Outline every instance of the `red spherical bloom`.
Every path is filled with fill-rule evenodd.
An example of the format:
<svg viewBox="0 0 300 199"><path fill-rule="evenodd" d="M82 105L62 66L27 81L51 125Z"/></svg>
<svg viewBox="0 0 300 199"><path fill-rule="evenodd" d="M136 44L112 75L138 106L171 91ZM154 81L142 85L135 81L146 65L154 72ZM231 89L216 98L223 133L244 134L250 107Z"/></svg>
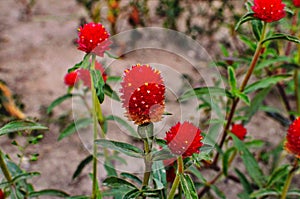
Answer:
<svg viewBox="0 0 300 199"><path fill-rule="evenodd" d="M78 49L83 51L87 53L93 53L99 56L103 57L104 52L109 49L109 47L111 43L109 40L110 35L101 23L89 23L84 25L84 26L79 28L78 37L77 44L78 42Z"/></svg>
<svg viewBox="0 0 300 199"><path fill-rule="evenodd" d="M199 128L188 122L184 122L183 124L179 123L178 123L169 130L166 134L165 140L167 141L167 144L172 153L176 155L182 155L184 158L190 156L194 153L198 153L200 152L200 148L204 144L200 141L204 138L201 136L201 132Z"/></svg>
<svg viewBox="0 0 300 199"><path fill-rule="evenodd" d="M123 82L121 84L122 88L120 89L123 106L126 110L126 116L131 120L135 122L135 124L139 125L151 122L155 122L160 121L164 112L165 104L165 86L159 71L151 68L149 65L141 65L137 64L130 69L125 70L125 74L123 78Z"/></svg>
<svg viewBox="0 0 300 199"><path fill-rule="evenodd" d="M293 0L293 3L295 7L300 7L300 0Z"/></svg>
<svg viewBox="0 0 300 199"><path fill-rule="evenodd" d="M287 151L291 153L297 155L295 156L300 157L300 118L297 118L290 126L288 130L288 132L286 138L285 146L284 146Z"/></svg>
<svg viewBox="0 0 300 199"><path fill-rule="evenodd" d="M3 191L0 189L0 199L5 199L5 195Z"/></svg>
<svg viewBox="0 0 300 199"><path fill-rule="evenodd" d="M233 134L237 136L240 140L244 140L245 138L246 133L247 135L247 131L246 127L245 129L243 125L239 124L233 124L231 131Z"/></svg>
<svg viewBox="0 0 300 199"><path fill-rule="evenodd" d="M77 68L78 77L83 83L86 86L90 88L91 86L91 80L90 71L87 69L79 68L78 70ZM101 72L103 80L104 80L105 83L107 79L107 74L106 74L104 69L100 63L96 61L95 64L95 70L99 70Z"/></svg>
<svg viewBox="0 0 300 199"><path fill-rule="evenodd" d="M252 9L254 13L254 17L266 22L270 22L277 21L285 17L286 13L284 9L285 8L285 4L282 3L282 0L254 0L254 6L252 6Z"/></svg>
<svg viewBox="0 0 300 199"><path fill-rule="evenodd" d="M76 71L73 71L69 73L66 74L64 78L64 82L66 85L71 87L75 85L78 74L79 73L75 70Z"/></svg>

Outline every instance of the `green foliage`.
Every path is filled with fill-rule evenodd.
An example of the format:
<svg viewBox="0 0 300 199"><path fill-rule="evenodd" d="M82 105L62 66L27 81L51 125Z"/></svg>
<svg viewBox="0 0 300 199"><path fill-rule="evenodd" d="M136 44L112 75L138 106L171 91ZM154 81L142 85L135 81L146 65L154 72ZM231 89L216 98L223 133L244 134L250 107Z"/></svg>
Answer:
<svg viewBox="0 0 300 199"><path fill-rule="evenodd" d="M38 123L31 121L14 121L10 122L1 128L0 129L0 136L15 132L25 131L40 130L47 130L48 128Z"/></svg>

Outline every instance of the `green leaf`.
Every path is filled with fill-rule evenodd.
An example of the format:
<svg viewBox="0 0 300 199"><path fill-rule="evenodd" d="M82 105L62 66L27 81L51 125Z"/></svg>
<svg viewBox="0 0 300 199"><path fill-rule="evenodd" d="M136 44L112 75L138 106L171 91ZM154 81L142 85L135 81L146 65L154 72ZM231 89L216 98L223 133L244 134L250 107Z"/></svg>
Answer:
<svg viewBox="0 0 300 199"><path fill-rule="evenodd" d="M180 183L186 199L194 199L198 198L198 197L194 184L192 180L188 174L180 174Z"/></svg>
<svg viewBox="0 0 300 199"><path fill-rule="evenodd" d="M214 185L209 186L211 187L211 188L215 193L218 197L218 198L225 199L226 199L226 197L224 193L216 186Z"/></svg>
<svg viewBox="0 0 300 199"><path fill-rule="evenodd" d="M275 197L273 196L280 196L280 192L279 194L276 190L272 189L261 189L259 190L254 192L249 196L252 198L259 198L268 196L272 197L271 196Z"/></svg>
<svg viewBox="0 0 300 199"><path fill-rule="evenodd" d="M233 92L237 90L237 83L235 75L234 68L230 66L229 65L227 72L228 70L228 74L229 84L231 88L232 93Z"/></svg>
<svg viewBox="0 0 300 199"><path fill-rule="evenodd" d="M78 195L80 196L73 196L67 197L64 199L90 199L90 196Z"/></svg>
<svg viewBox="0 0 300 199"><path fill-rule="evenodd" d="M52 189L45 189L43 190L32 192L29 193L29 197L33 197L48 196L54 196L58 197L65 198L69 196L70 195L64 192L64 191Z"/></svg>
<svg viewBox="0 0 300 199"><path fill-rule="evenodd" d="M257 41L260 41L262 31L263 27L262 21L260 20L252 20L251 22L252 26L252 30Z"/></svg>
<svg viewBox="0 0 300 199"><path fill-rule="evenodd" d="M223 162L223 172L226 177L228 175L228 171L229 161L231 157L231 153L232 154L236 152L236 148L232 147L228 149L227 149L223 155L222 164Z"/></svg>
<svg viewBox="0 0 300 199"><path fill-rule="evenodd" d="M48 130L48 128L38 123L30 121L12 121L3 126L0 130L0 136L4 135L9 133L22 131L29 130Z"/></svg>
<svg viewBox="0 0 300 199"><path fill-rule="evenodd" d="M268 188L275 184L278 181L282 181L282 179L283 179L288 175L289 171L289 165L284 165L280 167L275 170L269 178L266 186Z"/></svg>
<svg viewBox="0 0 300 199"><path fill-rule="evenodd" d="M289 190L287 194L287 196L300 196L300 190Z"/></svg>
<svg viewBox="0 0 300 199"><path fill-rule="evenodd" d="M200 181L201 179L201 182L205 184L206 182L207 184L207 181L199 170L200 169L198 169L193 165L191 166L187 169L187 170L197 177Z"/></svg>
<svg viewBox="0 0 300 199"><path fill-rule="evenodd" d="M101 146L105 148L107 148L118 151L132 157L141 158L144 156L144 152L140 149L139 148L127 143L120 142L103 139L99 139L95 141L96 144Z"/></svg>
<svg viewBox="0 0 300 199"><path fill-rule="evenodd" d="M152 160L155 161L164 160L174 158L176 157L170 152L169 148L164 148L166 149L162 149L158 151L155 151L152 155Z"/></svg>
<svg viewBox="0 0 300 199"><path fill-rule="evenodd" d="M110 115L106 117L106 120L109 120L118 122L120 124L128 130L133 137L139 137L139 136L134 128L128 124L128 122L117 116L113 115Z"/></svg>
<svg viewBox="0 0 300 199"><path fill-rule="evenodd" d="M58 138L58 142L59 141L66 137L71 135L76 132L80 129L88 127L92 122L92 119L90 118L82 118L80 119L79 119L73 122L63 130Z"/></svg>
<svg viewBox="0 0 300 199"><path fill-rule="evenodd" d="M251 121L252 118L262 105L263 101L266 97L270 91L271 90L271 86L269 87L267 87L258 92L254 98L252 100L250 105L246 110L245 116L246 120L244 122L245 124Z"/></svg>
<svg viewBox="0 0 300 199"><path fill-rule="evenodd" d="M243 16L242 16L238 22L235 27L235 30L239 30L237 29L244 23L251 20L255 20L256 18L253 17L254 13L253 12L249 12L247 13Z"/></svg>
<svg viewBox="0 0 300 199"><path fill-rule="evenodd" d="M68 73L69 73L79 68L82 68L87 69L90 64L90 60L89 62L90 56L91 54L89 53L85 55L82 61L74 65L72 68L68 69Z"/></svg>
<svg viewBox="0 0 300 199"><path fill-rule="evenodd" d="M114 177L118 176L116 169L115 169L113 164L111 160L107 159L106 159L104 163L104 167L106 172L107 172L107 176L116 176Z"/></svg>
<svg viewBox="0 0 300 199"><path fill-rule="evenodd" d="M136 189L132 190L128 192L124 195L122 199L131 199L136 198L141 195L140 190L139 189Z"/></svg>
<svg viewBox="0 0 300 199"><path fill-rule="evenodd" d="M123 179L116 177L112 176L107 178L103 181L103 185L105 186L114 187L112 188L126 187L136 189L138 188L133 184Z"/></svg>
<svg viewBox="0 0 300 199"><path fill-rule="evenodd" d="M264 40L263 39L262 44L268 41L275 40L285 40L299 44L300 44L300 39L297 37L290 35L281 33L277 33L273 35L272 35Z"/></svg>
<svg viewBox="0 0 300 199"><path fill-rule="evenodd" d="M106 83L110 83L119 82L123 79L122 78L118 76L108 76L106 82Z"/></svg>
<svg viewBox="0 0 300 199"><path fill-rule="evenodd" d="M248 94L249 93L256 91L259 89L267 88L268 87L273 85L290 77L292 76L288 74L283 74L281 75L277 75L270 77L265 78L253 83L249 85L245 88L244 93Z"/></svg>
<svg viewBox="0 0 300 199"><path fill-rule="evenodd" d="M120 101L120 99L117 93L113 90L112 89L108 84L105 84L103 88L105 94L111 98L117 101Z"/></svg>
<svg viewBox="0 0 300 199"><path fill-rule="evenodd" d="M238 176L241 183L245 192L248 194L252 193L253 190L250 183L244 174L237 169L235 169L235 171L237 175Z"/></svg>
<svg viewBox="0 0 300 199"><path fill-rule="evenodd" d="M289 57L283 56L279 56L274 58L269 59L265 59L257 64L257 65L254 70L257 71L258 71L266 67L268 67L274 64L276 64L282 62L290 62L291 60L291 58Z"/></svg>
<svg viewBox="0 0 300 199"><path fill-rule="evenodd" d="M260 148L264 146L265 142L261 140L252 140L248 142L245 142L245 146L248 148Z"/></svg>
<svg viewBox="0 0 300 199"><path fill-rule="evenodd" d="M142 184L142 180L140 180L137 176L130 173L124 172L123 171L120 175L125 178L127 178L136 182L139 184Z"/></svg>
<svg viewBox="0 0 300 199"><path fill-rule="evenodd" d="M203 95L218 96L226 96L230 98L232 98L232 96L229 91L218 87L198 87L200 88L196 88L188 90L181 96L180 96L178 100L181 101L179 102L185 101L195 96L199 98L203 96Z"/></svg>
<svg viewBox="0 0 300 199"><path fill-rule="evenodd" d="M242 141L233 134L231 132L230 135L232 138L234 142L235 147L237 148L240 153L242 159L247 171L249 175L255 182L259 187L262 187L265 183L265 179L263 173L254 157L253 156Z"/></svg>
<svg viewBox="0 0 300 199"><path fill-rule="evenodd" d="M94 88L95 88L97 97L101 105L103 103L104 99L104 87L105 83L102 76L101 71L97 70L91 70L91 75L93 80Z"/></svg>
<svg viewBox="0 0 300 199"><path fill-rule="evenodd" d="M155 188L157 189L161 189L167 186L166 173L165 165L164 165L163 161L155 161L152 165L152 173L155 184ZM166 195L165 190L163 192L164 195Z"/></svg>
<svg viewBox="0 0 300 199"><path fill-rule="evenodd" d="M88 156L83 160L80 162L75 171L73 174L72 179L74 179L79 176L82 171L86 165L87 165L93 160L93 156L91 155Z"/></svg>
<svg viewBox="0 0 300 199"><path fill-rule="evenodd" d="M81 96L78 94L73 94L69 93L64 95L60 97L59 97L52 102L47 109L47 114L51 113L54 108L66 100L75 96Z"/></svg>
<svg viewBox="0 0 300 199"><path fill-rule="evenodd" d="M244 93L237 90L235 90L237 91L232 94L237 97L244 102L249 106L250 106L250 100L248 96Z"/></svg>
<svg viewBox="0 0 300 199"><path fill-rule="evenodd" d="M38 176L41 174L37 172L29 172L27 173L23 173L13 177L12 182L15 183L21 180L23 180L28 179L33 177Z"/></svg>

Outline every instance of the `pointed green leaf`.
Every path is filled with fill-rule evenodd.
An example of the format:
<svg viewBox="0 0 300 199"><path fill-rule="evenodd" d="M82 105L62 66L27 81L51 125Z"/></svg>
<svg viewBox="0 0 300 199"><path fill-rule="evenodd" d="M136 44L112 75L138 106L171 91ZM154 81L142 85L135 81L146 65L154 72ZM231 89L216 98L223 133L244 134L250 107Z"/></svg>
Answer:
<svg viewBox="0 0 300 199"><path fill-rule="evenodd" d="M101 105L103 103L104 99L104 87L105 83L102 76L101 71L97 70L91 70L91 74L95 90L96 90L96 94L98 99Z"/></svg>
<svg viewBox="0 0 300 199"><path fill-rule="evenodd" d="M252 30L254 34L257 41L260 41L261 33L262 33L263 25L261 20L253 20L251 21L252 29Z"/></svg>
<svg viewBox="0 0 300 199"><path fill-rule="evenodd" d="M58 142L59 141L66 137L71 135L79 130L79 129L88 127L92 122L92 119L90 118L83 118L79 119L75 121L68 126L63 130L58 138Z"/></svg>
<svg viewBox="0 0 300 199"><path fill-rule="evenodd" d="M244 23L248 21L256 19L256 18L253 17L254 13L253 12L249 12L247 13L243 16L242 16L238 22L235 27L235 30L239 30L237 29Z"/></svg>
<svg viewBox="0 0 300 199"><path fill-rule="evenodd" d="M169 149L170 148L164 148L166 149L162 149L158 151L153 152L152 156L152 160L155 161L157 161L169 159L177 157L173 155Z"/></svg>
<svg viewBox="0 0 300 199"><path fill-rule="evenodd" d="M215 87L198 87L200 88L196 88L188 90L181 96L179 97L178 101L183 102L181 101L185 101L195 96L199 98L203 96L203 95L218 96L226 96L230 98L232 98L232 96L229 91L221 88Z"/></svg>
<svg viewBox="0 0 300 199"><path fill-rule="evenodd" d="M230 135L232 138L234 142L235 147L237 148L240 153L242 159L247 171L249 175L255 182L259 187L262 187L265 183L265 179L262 171L257 162L253 156L242 141L233 134L231 132Z"/></svg>
<svg viewBox="0 0 300 199"><path fill-rule="evenodd" d="M108 76L106 82L106 83L110 83L119 82L123 79L119 76Z"/></svg>
<svg viewBox="0 0 300 199"><path fill-rule="evenodd" d="M226 199L226 197L224 193L216 186L214 185L209 186L211 187L211 188L215 193L218 197L218 198L225 199Z"/></svg>
<svg viewBox="0 0 300 199"><path fill-rule="evenodd" d="M134 128L128 124L128 122L117 116L113 115L110 115L106 117L106 120L109 120L118 122L120 124L128 130L133 137L139 137L139 136Z"/></svg>
<svg viewBox="0 0 300 199"><path fill-rule="evenodd" d="M244 93L248 94L249 93L256 91L259 89L267 88L268 87L274 85L279 82L284 80L292 76L288 74L283 74L281 75L277 75L265 78L253 83L249 85L245 88Z"/></svg>
<svg viewBox="0 0 300 199"><path fill-rule="evenodd" d="M275 170L269 178L269 179L266 186L267 188L273 186L273 184L274 184L279 181L283 181L281 180L286 178L285 177L288 175L290 167L288 166L290 165L284 165L280 167Z"/></svg>
<svg viewBox="0 0 300 199"><path fill-rule="evenodd" d="M237 175L238 176L241 183L245 192L245 193L249 194L252 193L253 190L251 184L243 173L237 169L235 169L235 171Z"/></svg>
<svg viewBox="0 0 300 199"><path fill-rule="evenodd" d="M64 192L64 191L52 189L45 189L43 190L32 192L29 193L29 197L34 197L49 196L53 196L58 197L65 198L69 196L70 195Z"/></svg>
<svg viewBox="0 0 300 199"><path fill-rule="evenodd" d="M125 194L122 199L131 199L136 198L141 195L140 190L136 189L134 189L130 191Z"/></svg>
<svg viewBox="0 0 300 199"><path fill-rule="evenodd" d="M232 94L235 95L237 97L249 106L250 104L250 100L248 96L246 94L239 91L237 91Z"/></svg>
<svg viewBox="0 0 300 199"><path fill-rule="evenodd" d="M109 177L104 180L103 183L104 186L115 187L117 188L122 187L126 187L134 189L138 188L133 184L123 179L116 177L112 176L114 177Z"/></svg>
<svg viewBox="0 0 300 199"><path fill-rule="evenodd" d="M194 184L192 180L188 174L180 174L180 183L186 199L197 199L198 197Z"/></svg>
<svg viewBox="0 0 300 199"><path fill-rule="evenodd" d="M257 71L258 71L264 68L272 66L274 64L280 63L284 63L287 62L285 63L291 62L291 58L290 57L282 56L277 56L277 57L269 59L265 59L258 63L254 70Z"/></svg>
<svg viewBox="0 0 300 199"><path fill-rule="evenodd" d="M123 153L129 156L138 158L142 158L144 154L143 150L139 149L139 148L127 143L120 142L103 139L99 139L95 141L96 144L101 146L105 148L107 148L118 151L119 152Z"/></svg>
<svg viewBox="0 0 300 199"><path fill-rule="evenodd" d="M13 177L12 182L15 183L21 180L23 180L28 179L33 177L38 176L41 174L37 172L29 172L27 173L23 173Z"/></svg>
<svg viewBox="0 0 300 199"><path fill-rule="evenodd" d="M287 196L298 196L299 198L300 194L300 190L297 189L296 191L295 189L293 190L294 189L288 191Z"/></svg>
<svg viewBox="0 0 300 199"><path fill-rule="evenodd" d="M275 40L285 40L299 44L300 44L300 39L297 37L290 35L281 33L277 33L273 35L272 35L264 40L263 39L262 44L268 41Z"/></svg>
<svg viewBox="0 0 300 199"><path fill-rule="evenodd" d="M237 90L237 83L235 75L234 68L230 66L229 66L227 70L228 74L229 84L232 92L236 90Z"/></svg>
<svg viewBox="0 0 300 199"><path fill-rule="evenodd" d="M259 190L254 192L249 196L252 198L259 198L269 196L269 198L273 198L277 196L277 197L280 196L280 193L273 189L261 189Z"/></svg>
<svg viewBox="0 0 300 199"><path fill-rule="evenodd" d="M87 69L90 64L90 55L91 55L89 52L87 55L86 53L82 61L74 65L72 68L68 69L68 73L69 73L79 68L82 68Z"/></svg>
<svg viewBox="0 0 300 199"><path fill-rule="evenodd" d="M120 175L125 178L127 178L136 182L139 184L142 184L142 180L140 180L137 176L130 173L124 172L123 171Z"/></svg>
<svg viewBox="0 0 300 199"><path fill-rule="evenodd" d="M108 84L105 84L103 88L104 89L104 93L109 97L117 101L120 101L120 99L117 93L113 90L112 89Z"/></svg>
<svg viewBox="0 0 300 199"><path fill-rule="evenodd" d="M230 159L232 154L236 152L236 148L232 147L228 149L227 149L223 155L223 160L222 158L223 166L223 172L226 177L228 174L228 167Z"/></svg>
<svg viewBox="0 0 300 199"><path fill-rule="evenodd" d="M30 121L12 121L3 126L0 130L0 136L4 135L9 133L22 131L29 130L48 130L48 128L38 123Z"/></svg>
<svg viewBox="0 0 300 199"><path fill-rule="evenodd" d="M60 97L59 97L52 102L47 109L47 114L51 113L54 108L66 100L71 98L75 96L81 96L78 94L73 94L69 93L64 95Z"/></svg>
<svg viewBox="0 0 300 199"><path fill-rule="evenodd" d="M93 156L91 155L88 156L83 160L80 162L75 171L72 177L72 179L74 179L79 176L82 171L86 165L87 165L93 160Z"/></svg>

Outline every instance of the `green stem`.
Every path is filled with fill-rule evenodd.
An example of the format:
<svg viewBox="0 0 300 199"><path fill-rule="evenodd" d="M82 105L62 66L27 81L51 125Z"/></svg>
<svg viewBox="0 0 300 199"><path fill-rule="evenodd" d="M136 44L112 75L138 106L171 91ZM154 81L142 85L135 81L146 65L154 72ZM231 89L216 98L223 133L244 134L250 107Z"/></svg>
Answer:
<svg viewBox="0 0 300 199"><path fill-rule="evenodd" d="M295 90L296 106L297 114L300 114L300 106L299 91L299 85L298 81L299 83L298 76L298 69L295 69L294 74L294 80ZM300 50L300 47L299 48Z"/></svg>
<svg viewBox="0 0 300 199"><path fill-rule="evenodd" d="M243 92L253 72L258 60L260 55L262 51L263 46L262 42L265 38L266 33L267 23L264 22L263 27L263 28L260 40L257 45L254 56L253 57L248 70L245 77L244 78L239 90L241 91L239 92ZM227 116L227 122L223 132L219 147L222 148L227 136L227 133L232 122L235 111L239 101L239 98L234 98L232 104L229 114ZM213 162L215 164L216 164L219 156L219 153L217 153Z"/></svg>
<svg viewBox="0 0 300 199"><path fill-rule="evenodd" d="M180 175L184 173L184 169L183 160L182 156L179 156L177 160L177 171L176 176L174 180L173 184L169 193L168 199L173 199L175 195L177 189L180 183Z"/></svg>
<svg viewBox="0 0 300 199"><path fill-rule="evenodd" d="M150 179L152 163L151 158L149 155L150 155L150 150L151 152L148 141L146 140L144 140L144 146L145 156L144 160L145 166L145 170L144 175L143 182L142 186L148 186L149 180Z"/></svg>
<svg viewBox="0 0 300 199"><path fill-rule="evenodd" d="M295 158L295 163L294 161L293 167L290 171L289 173L286 181L282 192L281 199L286 199L286 196L288 192L291 182L296 170L297 170L298 166L298 158Z"/></svg>
<svg viewBox="0 0 300 199"><path fill-rule="evenodd" d="M91 74L91 82L92 100L92 107L93 125L93 173L92 192L92 199L97 199L99 191L96 189L98 189L97 184L97 146L95 143L96 138L97 140L98 135L98 131L97 127L98 123L97 110L95 109L99 106L97 106L98 100L96 93L96 91L94 85L93 77ZM95 56L93 53L92 58L91 70L94 70L95 68L96 54Z"/></svg>
<svg viewBox="0 0 300 199"><path fill-rule="evenodd" d="M2 172L4 175L7 181L10 182L12 181L12 178L8 169L4 160L2 151L0 149L0 167L2 171Z"/></svg>

